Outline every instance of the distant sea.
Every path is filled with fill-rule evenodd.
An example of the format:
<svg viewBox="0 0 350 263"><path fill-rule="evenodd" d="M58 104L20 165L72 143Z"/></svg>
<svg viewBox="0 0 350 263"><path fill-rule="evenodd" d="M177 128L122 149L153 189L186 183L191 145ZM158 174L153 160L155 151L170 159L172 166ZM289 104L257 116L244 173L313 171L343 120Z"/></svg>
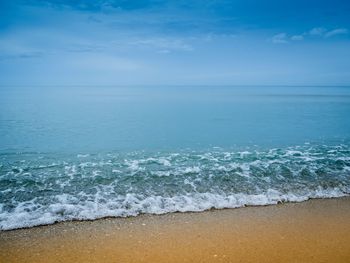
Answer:
<svg viewBox="0 0 350 263"><path fill-rule="evenodd" d="M37 86L8 87L3 85L0 89L0 229L5 230L40 225L69 220L82 220L113 216L119 217L134 216L144 213L159 214L172 212L201 211L213 208L232 208L253 205L264 205L282 202L298 202L313 198L329 198L350 195L350 87L224 86Z"/></svg>

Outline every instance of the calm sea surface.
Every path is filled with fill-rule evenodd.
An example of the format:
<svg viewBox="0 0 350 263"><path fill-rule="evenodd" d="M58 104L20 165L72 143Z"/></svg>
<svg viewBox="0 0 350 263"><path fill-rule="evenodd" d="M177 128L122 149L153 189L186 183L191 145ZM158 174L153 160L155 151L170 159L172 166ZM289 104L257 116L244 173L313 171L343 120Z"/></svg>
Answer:
<svg viewBox="0 0 350 263"><path fill-rule="evenodd" d="M0 229L10 229L77 219L91 219L109 216L129 216L144 213L163 213L179 211L201 211L212 208L226 208L253 205L274 204L278 202L301 201L311 198L344 196L350 194L350 87L252 87L188 86L102 87L4 87L0 88Z"/></svg>

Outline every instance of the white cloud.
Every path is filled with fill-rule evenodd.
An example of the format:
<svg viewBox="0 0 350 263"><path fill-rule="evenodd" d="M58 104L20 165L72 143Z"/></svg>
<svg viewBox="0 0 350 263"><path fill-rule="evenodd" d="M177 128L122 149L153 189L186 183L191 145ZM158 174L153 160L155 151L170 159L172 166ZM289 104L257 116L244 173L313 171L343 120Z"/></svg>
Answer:
<svg viewBox="0 0 350 263"><path fill-rule="evenodd" d="M275 35L271 38L271 42L275 44L286 44L290 42L288 41L301 41L305 38L304 37L303 35L297 35L289 36L285 33L280 33Z"/></svg>
<svg viewBox="0 0 350 263"><path fill-rule="evenodd" d="M274 35L271 39L272 42L278 44L284 44L289 42L289 40L294 41L301 41L308 38L312 37L313 38L329 38L338 35L345 35L349 33L349 30L346 28L339 28L331 30L329 30L323 27L315 27L308 31L301 34L297 34L295 35L289 36L285 33L281 33Z"/></svg>
<svg viewBox="0 0 350 263"><path fill-rule="evenodd" d="M148 47L165 50L173 50L188 51L192 51L193 47L189 44L184 41L185 40L174 38L156 37L154 38L137 39L133 41L130 41L129 45L130 44L141 47Z"/></svg>
<svg viewBox="0 0 350 263"><path fill-rule="evenodd" d="M327 33L327 29L326 29L322 27L316 27L312 29L309 32L310 35L315 36L322 36L326 31Z"/></svg>
<svg viewBox="0 0 350 263"><path fill-rule="evenodd" d="M138 72L144 69L146 66L144 62L136 58L130 58L126 56L123 57L112 54L89 54L75 53L73 54L62 54L59 56L55 56L47 57L46 63L50 62L54 60L58 61L60 66L65 69L61 71L81 72L88 75L91 74L100 74L100 76L114 75L121 77L121 75L130 72Z"/></svg>
<svg viewBox="0 0 350 263"><path fill-rule="evenodd" d="M318 27L311 29L307 34L311 36L316 36L328 38L337 35L341 35L348 34L348 29L344 28L339 28L331 30L327 30L326 28L322 27Z"/></svg>
<svg viewBox="0 0 350 263"><path fill-rule="evenodd" d="M302 35L293 35L291 38L291 40L296 41L300 41L304 39L304 36Z"/></svg>
<svg viewBox="0 0 350 263"><path fill-rule="evenodd" d="M271 39L272 43L279 44L284 44L288 43L287 36L287 34L285 33L281 33L274 35Z"/></svg>
<svg viewBox="0 0 350 263"><path fill-rule="evenodd" d="M167 54L171 52L171 51L166 49L163 49L158 51L156 52L162 54Z"/></svg>
<svg viewBox="0 0 350 263"><path fill-rule="evenodd" d="M327 32L324 36L327 38L337 35L348 34L348 29L344 28L337 28L339 29L335 29Z"/></svg>

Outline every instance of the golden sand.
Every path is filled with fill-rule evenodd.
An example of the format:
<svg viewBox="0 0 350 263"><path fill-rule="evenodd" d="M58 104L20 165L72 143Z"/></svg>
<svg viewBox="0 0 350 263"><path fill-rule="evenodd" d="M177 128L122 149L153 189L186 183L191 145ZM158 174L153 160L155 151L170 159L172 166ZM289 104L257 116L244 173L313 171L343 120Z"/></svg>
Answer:
<svg viewBox="0 0 350 263"><path fill-rule="evenodd" d="M309 263L314 262L350 262L350 198L338 198L340 199L314 200L296 204L285 204L262 207L250 207L238 209L216 210L199 213L178 213L159 216L145 215L132 218L113 218L87 222L69 222L52 225L12 231L0 231L0 263L21 262L39 263L62 262L66 263L93 262L166 262L305 262Z"/></svg>

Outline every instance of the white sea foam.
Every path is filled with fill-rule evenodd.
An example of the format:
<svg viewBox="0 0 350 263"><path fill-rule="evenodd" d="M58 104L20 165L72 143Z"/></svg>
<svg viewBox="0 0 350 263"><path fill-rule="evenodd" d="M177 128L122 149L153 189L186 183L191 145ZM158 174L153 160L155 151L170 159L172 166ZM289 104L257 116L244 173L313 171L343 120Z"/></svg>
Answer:
<svg viewBox="0 0 350 263"><path fill-rule="evenodd" d="M144 170L144 168L139 165L140 163L140 161L138 160L126 160L125 162L128 167L130 170L135 172L137 171Z"/></svg>
<svg viewBox="0 0 350 263"><path fill-rule="evenodd" d="M0 207L0 229L5 230L35 226L70 220L90 220L109 216L118 217L136 216L142 213L157 214L161 214L175 212L198 212L210 209L236 208L246 206L256 206L276 204L280 202L301 202L313 198L330 198L346 196L350 193L350 189L341 189L339 188L327 189L318 188L318 189L301 193L282 193L276 190L271 189L264 193L251 195L242 193L227 195L223 195L211 193L196 193L171 197L151 196L143 198L136 194L129 194L101 202L94 200L81 202L77 202L75 197L65 194L60 195L56 197L57 203L46 206L36 204L36 199L30 202L20 203L12 213L4 211L2 204Z"/></svg>
<svg viewBox="0 0 350 263"><path fill-rule="evenodd" d="M194 167L186 167L183 171L183 173L199 173L201 170L201 168L197 166L192 166Z"/></svg>
<svg viewBox="0 0 350 263"><path fill-rule="evenodd" d="M77 157L80 158L85 158L91 156L88 154L78 154Z"/></svg>
<svg viewBox="0 0 350 263"><path fill-rule="evenodd" d="M241 158L244 158L246 156L251 154L251 153L247 151L243 151L239 153Z"/></svg>
<svg viewBox="0 0 350 263"><path fill-rule="evenodd" d="M152 163L152 162L160 164L166 166L171 166L171 165L170 161L166 158L162 157L156 158L151 157L143 160L140 160L140 163L146 164L148 163Z"/></svg>
<svg viewBox="0 0 350 263"><path fill-rule="evenodd" d="M150 153L136 152L124 154L94 154L84 157L71 156L67 158L58 157L54 163L50 158L38 159L39 155L28 156L26 163L19 160L14 156L7 156L6 162L1 163L0 180L0 229L5 230L53 223L57 221L94 219L109 216L121 217L137 215L143 213L159 214L175 212L201 211L213 208L232 208L250 205L267 205L282 202L298 202L313 198L325 198L338 197L350 194L350 149L346 145L337 147L313 146L290 147L285 149L230 151L217 150L200 152L190 151L175 153Z"/></svg>

